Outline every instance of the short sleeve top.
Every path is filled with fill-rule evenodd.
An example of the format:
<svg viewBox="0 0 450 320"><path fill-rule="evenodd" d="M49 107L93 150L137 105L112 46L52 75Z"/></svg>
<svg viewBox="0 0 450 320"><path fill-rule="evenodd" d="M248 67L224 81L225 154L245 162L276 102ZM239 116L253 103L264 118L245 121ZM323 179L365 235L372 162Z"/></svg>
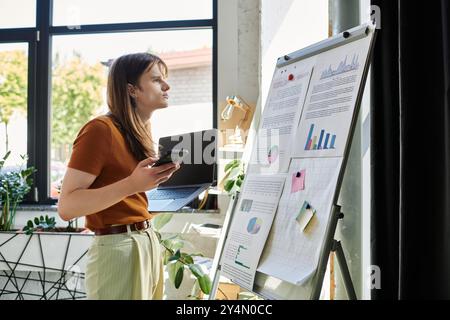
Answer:
<svg viewBox="0 0 450 320"><path fill-rule="evenodd" d="M128 177L132 173L139 161L133 156L123 135L109 116L100 116L90 121L81 128L74 142L71 157L68 164L68 167L92 174L97 177L88 189L94 189L106 186ZM129 224L153 218L148 211L148 200L144 192L134 194L123 199L114 205L96 213L92 214L86 216L86 227L92 230L103 228L115 224Z"/></svg>

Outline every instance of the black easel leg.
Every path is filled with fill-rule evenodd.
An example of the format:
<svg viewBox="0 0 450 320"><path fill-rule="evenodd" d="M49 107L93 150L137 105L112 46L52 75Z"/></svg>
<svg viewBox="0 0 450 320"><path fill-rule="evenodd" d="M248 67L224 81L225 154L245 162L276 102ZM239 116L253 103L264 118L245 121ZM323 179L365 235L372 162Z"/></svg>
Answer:
<svg viewBox="0 0 450 320"><path fill-rule="evenodd" d="M348 267L342 247L341 242L336 240L334 240L333 246L333 250L336 254L343 280L349 300L357 300L357 298L355 290L353 285Z"/></svg>

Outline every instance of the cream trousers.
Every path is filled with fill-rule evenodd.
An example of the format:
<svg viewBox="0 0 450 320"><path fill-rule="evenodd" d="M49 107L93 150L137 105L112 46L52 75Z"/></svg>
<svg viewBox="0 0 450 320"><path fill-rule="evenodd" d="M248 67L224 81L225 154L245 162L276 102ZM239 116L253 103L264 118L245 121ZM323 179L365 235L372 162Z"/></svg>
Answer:
<svg viewBox="0 0 450 320"><path fill-rule="evenodd" d="M88 252L85 279L86 294L88 299L103 300L148 300L152 299L159 300L163 298L164 275L160 244L156 235L152 228L140 231L130 231L126 233L109 235L95 236Z"/></svg>

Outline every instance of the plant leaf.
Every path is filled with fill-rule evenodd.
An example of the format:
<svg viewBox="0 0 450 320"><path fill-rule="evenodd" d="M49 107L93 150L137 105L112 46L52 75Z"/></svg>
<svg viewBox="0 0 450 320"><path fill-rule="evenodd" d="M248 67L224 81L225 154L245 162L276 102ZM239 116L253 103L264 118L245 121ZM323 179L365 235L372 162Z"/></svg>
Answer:
<svg viewBox="0 0 450 320"><path fill-rule="evenodd" d="M30 220L28 220L27 223L28 228L33 228L33 222Z"/></svg>
<svg viewBox="0 0 450 320"><path fill-rule="evenodd" d="M230 178L231 178L235 179L236 178L241 174L242 174L242 168L240 167L235 167L230 170Z"/></svg>
<svg viewBox="0 0 450 320"><path fill-rule="evenodd" d="M224 171L225 172L229 171L231 169L239 166L240 162L238 159L235 159L230 162L225 166Z"/></svg>
<svg viewBox="0 0 450 320"><path fill-rule="evenodd" d="M167 270L169 278L169 279L173 284L175 278L176 272L178 268L176 268L176 264L179 262L175 262L167 264Z"/></svg>
<svg viewBox="0 0 450 320"><path fill-rule="evenodd" d="M190 264L189 267L191 271L198 280L201 289L203 293L208 294L210 293L211 287L212 286L211 281L208 275L205 274L198 265L194 264Z"/></svg>
<svg viewBox="0 0 450 320"><path fill-rule="evenodd" d="M184 247L186 241L181 239L166 239L162 241L163 245L170 249L174 251L176 251Z"/></svg>
<svg viewBox="0 0 450 320"><path fill-rule="evenodd" d="M183 278L184 270L184 266L182 266L178 268L175 278L174 284L176 289L178 289L180 286L182 282Z"/></svg>
<svg viewBox="0 0 450 320"><path fill-rule="evenodd" d="M188 254L187 253L183 253L182 252L181 257L187 265L188 264L193 264L194 262L193 258Z"/></svg>
<svg viewBox="0 0 450 320"><path fill-rule="evenodd" d="M199 283L201 289L204 294L209 294L211 290L212 284L210 279L208 275L204 275L204 276L198 279Z"/></svg>
<svg viewBox="0 0 450 320"><path fill-rule="evenodd" d="M173 214L162 213L160 214L159 214L151 220L153 225L154 229L158 231L169 222L172 218Z"/></svg>
<svg viewBox="0 0 450 320"><path fill-rule="evenodd" d="M39 225L40 221L39 223L39 218L37 217L34 218L34 223L37 225Z"/></svg>
<svg viewBox="0 0 450 320"><path fill-rule="evenodd" d="M192 257L197 256L205 257L204 256L204 254L200 253L194 253L189 255Z"/></svg>
<svg viewBox="0 0 450 320"><path fill-rule="evenodd" d="M178 262L173 262L168 264L167 266L167 270L170 282L173 283L174 283L176 274L180 266L184 266L183 265L181 262L177 261Z"/></svg>
<svg viewBox="0 0 450 320"><path fill-rule="evenodd" d="M168 264L169 260L169 259L172 255L170 251L165 249L164 248L163 264L166 265Z"/></svg>
<svg viewBox="0 0 450 320"><path fill-rule="evenodd" d="M197 264L191 264L190 263L189 268L194 275L195 277L199 279L205 275L203 271L201 269Z"/></svg>
<svg viewBox="0 0 450 320"><path fill-rule="evenodd" d="M170 257L168 261L170 262L171 261L175 261L179 259L181 255L180 253L180 249L179 251L178 249L174 255Z"/></svg>
<svg viewBox="0 0 450 320"><path fill-rule="evenodd" d="M5 155L3 158L3 159L5 162L11 153L11 150L9 150Z"/></svg>
<svg viewBox="0 0 450 320"><path fill-rule="evenodd" d="M225 191L229 192L233 187L235 183L235 181L233 180L228 180L225 184L224 188L225 190Z"/></svg>

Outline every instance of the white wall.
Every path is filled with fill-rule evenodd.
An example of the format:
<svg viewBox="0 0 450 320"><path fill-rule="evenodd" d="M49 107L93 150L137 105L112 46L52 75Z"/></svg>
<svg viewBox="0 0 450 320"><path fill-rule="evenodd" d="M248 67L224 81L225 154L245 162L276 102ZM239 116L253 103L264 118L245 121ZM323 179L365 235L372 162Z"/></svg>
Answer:
<svg viewBox="0 0 450 320"><path fill-rule="evenodd" d="M224 104L226 96L235 95L242 97L244 101L251 105L256 105L260 96L261 66L260 59L260 0L218 0L218 100L217 102L219 106ZM222 196L219 206L223 215L226 210L229 202ZM222 173L225 165L230 159L220 160L218 168L220 176ZM249 138L247 145L251 146L251 140L252 132L250 128ZM219 113L218 115L218 124L221 121Z"/></svg>
<svg viewBox="0 0 450 320"><path fill-rule="evenodd" d="M259 96L260 68L259 55L259 0L218 0L218 103L223 103L227 95L239 95L247 102L251 104L256 102Z"/></svg>
<svg viewBox="0 0 450 320"><path fill-rule="evenodd" d="M251 125L247 144L251 145L254 141L256 129L265 103L276 64L277 58L286 54L296 51L313 43L327 38L328 30L328 0L260 0L260 41L259 48L260 70L259 95L256 106L257 106L254 116L254 120ZM250 158L250 150L248 147L243 157L247 162ZM256 51L256 47L252 49Z"/></svg>
<svg viewBox="0 0 450 320"><path fill-rule="evenodd" d="M235 94L238 87L238 46L237 37L238 23L237 6L238 0L219 0L218 3L218 96L217 98L219 103L224 100L226 96Z"/></svg>
<svg viewBox="0 0 450 320"><path fill-rule="evenodd" d="M277 58L298 50L328 37L328 0L279 0L275 1L271 0L261 0L261 104L264 106L276 64Z"/></svg>

